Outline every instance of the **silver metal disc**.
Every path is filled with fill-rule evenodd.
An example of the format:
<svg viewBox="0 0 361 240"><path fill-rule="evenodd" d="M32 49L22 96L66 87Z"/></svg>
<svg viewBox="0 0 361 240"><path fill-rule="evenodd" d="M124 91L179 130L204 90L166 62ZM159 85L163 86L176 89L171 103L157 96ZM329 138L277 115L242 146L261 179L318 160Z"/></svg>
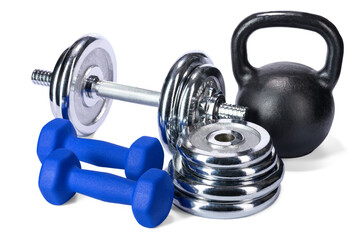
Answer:
<svg viewBox="0 0 361 240"><path fill-rule="evenodd" d="M173 202L174 205L185 211L195 215L208 218L227 219L244 217L258 213L271 205L278 197L280 190L280 184L283 178L284 170L283 162L277 159L278 165L277 170L273 172L271 177L266 177L273 179L272 184L268 186L256 181L252 184L245 182L239 185L230 185L226 183L222 186L212 185L210 182L206 183L198 182L194 179L180 176L171 161L168 167L168 171L173 179L175 190L175 194Z"/></svg>
<svg viewBox="0 0 361 240"><path fill-rule="evenodd" d="M174 204L183 210L198 216L213 218L229 218L244 217L259 212L271 205L278 197L284 173L284 166L282 160L278 158L269 135L266 130L255 124L240 120L218 119L187 127L181 134L177 143L177 150L169 164L168 171L173 180L175 192Z"/></svg>
<svg viewBox="0 0 361 240"><path fill-rule="evenodd" d="M177 144L180 149L183 156L200 165L216 168L242 168L253 165L261 161L272 152L273 147L269 133L262 127L253 123L240 120L224 119L220 119L189 127L179 139Z"/></svg>
<svg viewBox="0 0 361 240"><path fill-rule="evenodd" d="M208 116L214 117L213 111L215 104L213 104L212 110L207 109L208 105L207 104L208 99L212 98L213 95L217 94L222 93L222 99L224 103L224 98L225 88L223 78L220 71L211 64L204 64L195 68L191 74L190 73L189 79L185 86L179 101L177 114L178 124L174 127L177 127L177 132L180 133L188 126L194 126L195 124L209 120L214 120L211 118L207 119ZM211 114L207 114L208 110L212 112Z"/></svg>
<svg viewBox="0 0 361 240"><path fill-rule="evenodd" d="M158 111L158 119L160 134L165 147L169 152L174 153L176 152L176 143L179 134L178 130L179 128L178 109L179 103L183 90L186 85L193 70L198 66L206 64L213 64L206 54L199 52L192 52L184 55L177 60L170 70L166 78L162 88Z"/></svg>
<svg viewBox="0 0 361 240"><path fill-rule="evenodd" d="M70 47L65 51L59 59L53 71L53 80L50 87L50 101L52 111L55 117L69 119L75 128L79 136L86 136L95 132L100 126L105 119L111 105L111 99L95 98L90 98L84 90L85 83L87 78L93 75L108 81L116 81L116 62L114 53L111 46L107 40L99 36L93 35L89 35L79 39Z"/></svg>
<svg viewBox="0 0 361 240"><path fill-rule="evenodd" d="M280 185L277 189L265 196L260 197L259 199L242 202L215 202L207 201L200 199L195 199L183 193L176 190L174 196L173 204L184 211L200 217L220 219L228 219L246 217L257 213L267 208L273 204L277 199L279 195L280 191Z"/></svg>
<svg viewBox="0 0 361 240"><path fill-rule="evenodd" d="M172 172L171 174L175 188L179 191L196 198L206 199L210 201L243 201L260 197L265 195L277 188L280 184L282 180L284 172L284 167L283 162L276 157L272 159L276 164L274 168L262 176L257 178L246 180L239 179L238 181L227 181L226 179L220 180L208 180L194 174L185 167L179 167L180 162L178 158L173 158Z"/></svg>

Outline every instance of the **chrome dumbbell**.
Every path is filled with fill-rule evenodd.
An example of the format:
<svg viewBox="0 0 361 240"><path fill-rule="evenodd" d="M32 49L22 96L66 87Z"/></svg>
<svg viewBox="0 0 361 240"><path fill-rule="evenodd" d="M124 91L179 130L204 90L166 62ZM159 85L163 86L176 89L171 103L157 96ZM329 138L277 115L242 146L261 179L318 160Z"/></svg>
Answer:
<svg viewBox="0 0 361 240"><path fill-rule="evenodd" d="M32 75L33 82L40 85L50 86L50 100L52 111L55 117L70 119L80 136L85 136L94 133L105 119L111 104L111 99L115 99L130 102L151 106L158 107L159 118L159 125L162 139L168 149L172 152L176 152L176 142L181 131L186 127L201 121L221 118L244 119L246 112L245 108L225 103L225 90L223 78L219 70L214 67L209 57L203 53L198 52L188 53L179 58L172 67L167 76L160 92L122 85L116 83L116 62L113 50L107 40L99 36L89 35L81 38L63 52L56 64L53 72L35 70Z"/></svg>

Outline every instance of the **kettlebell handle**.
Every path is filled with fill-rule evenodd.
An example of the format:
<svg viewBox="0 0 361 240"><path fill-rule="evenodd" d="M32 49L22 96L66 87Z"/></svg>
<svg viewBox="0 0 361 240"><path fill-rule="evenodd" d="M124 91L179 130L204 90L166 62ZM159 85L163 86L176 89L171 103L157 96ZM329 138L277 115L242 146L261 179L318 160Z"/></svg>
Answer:
<svg viewBox="0 0 361 240"><path fill-rule="evenodd" d="M275 27L288 27L297 28L314 31L322 36L325 40L327 44L327 55L324 67L320 70L318 72L322 84L331 91L337 83L340 73L342 64L343 52L343 41L336 27L328 20L320 16L308 13L289 11L275 11L273 12L265 12L253 14L241 22L235 30L232 37L231 50L233 72L238 84L243 85L244 81L248 81L258 71L248 62L247 51L247 41L250 35L255 31L262 28Z"/></svg>

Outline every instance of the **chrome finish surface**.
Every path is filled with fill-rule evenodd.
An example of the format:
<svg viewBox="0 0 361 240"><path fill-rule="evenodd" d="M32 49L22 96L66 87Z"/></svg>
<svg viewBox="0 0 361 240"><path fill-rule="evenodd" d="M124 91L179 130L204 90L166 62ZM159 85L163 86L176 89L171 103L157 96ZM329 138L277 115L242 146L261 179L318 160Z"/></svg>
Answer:
<svg viewBox="0 0 361 240"><path fill-rule="evenodd" d="M202 199L194 198L181 192L176 191L174 197L173 204L184 211L194 215L207 218L224 219L228 219L246 217L257 213L267 208L275 202L279 195L280 191L280 187L275 190L262 198L255 199L247 201L235 202L224 202L220 203L207 201Z"/></svg>
<svg viewBox="0 0 361 240"><path fill-rule="evenodd" d="M225 102L224 94L225 90L223 78L219 70L214 67L210 61L210 63L197 66L188 77L188 81L186 84L179 101L177 118L179 123L174 127L177 127L177 132L181 134L185 127L192 126L195 124L203 122L207 120L212 120L217 118L215 109L217 108L219 104Z"/></svg>
<svg viewBox="0 0 361 240"><path fill-rule="evenodd" d="M129 102L139 104L156 107L159 105L160 93L155 91L124 85L108 81L103 81L99 80L92 83L92 92L96 93L97 96Z"/></svg>
<svg viewBox="0 0 361 240"><path fill-rule="evenodd" d="M178 116L178 112L180 108L179 103L186 85L189 77L194 69L199 66L205 64L210 64L212 63L208 56L203 53L197 52L185 54L174 63L165 80L161 92L161 97L159 102L158 115L158 119L160 134L166 148L172 153L176 152L176 144L179 134L179 129L183 128L177 125L180 124Z"/></svg>
<svg viewBox="0 0 361 240"><path fill-rule="evenodd" d="M259 212L271 205L278 197L284 173L284 166L282 160L278 158L268 133L261 127L255 124L239 120L219 119L192 126L184 130L177 143L177 152L169 163L168 171L173 179L175 190L174 204L183 210L199 216L213 218L234 218L247 216Z"/></svg>
<svg viewBox="0 0 361 240"><path fill-rule="evenodd" d="M51 74L50 89L50 101L52 112L55 117L69 119L73 124L79 136L86 136L95 132L105 119L111 104L111 100L107 99L97 98L96 100L88 99L85 95L84 87L86 83L87 78L92 75L96 75L101 78L105 78L111 81L116 81L116 62L113 50L108 42L99 36L92 35L81 38L70 47L63 52L55 66L54 70Z"/></svg>
<svg viewBox="0 0 361 240"><path fill-rule="evenodd" d="M32 79L33 83L38 85L45 86L50 86L52 76L52 72L48 71L46 71L37 69L33 71L31 79Z"/></svg>
<svg viewBox="0 0 361 240"><path fill-rule="evenodd" d="M246 108L225 103L225 91L223 78L219 70L213 66L212 62L206 54L199 52L188 53L179 58L172 67L167 76L160 92L134 87L127 86L115 83L116 79L116 64L113 51L109 43L101 37L89 35L81 38L65 51L58 60L53 72L35 70L32 75L32 81L39 85L50 86L50 98L52 111L55 117L66 118L72 121L79 135L89 135L96 131L103 121L109 110L111 99L158 107L158 120L161 137L165 147L172 153L176 153L176 143L181 132L187 127L197 123L220 118L244 119L246 112Z"/></svg>
<svg viewBox="0 0 361 240"><path fill-rule="evenodd" d="M219 119L221 120L211 122L207 124L194 125L189 127L183 137L179 139L178 146L184 156L199 164L216 168L223 167L232 168L236 167L238 168L248 166L259 162L271 153L273 146L269 135L267 131L261 127L255 124L249 122L229 119ZM213 140L209 141L211 136L217 136L226 138L216 142ZM230 133L225 134L226 130ZM233 139L227 139L227 136Z"/></svg>
<svg viewBox="0 0 361 240"><path fill-rule="evenodd" d="M221 103L216 110L217 110L217 115L219 119L238 119L245 120L247 108L245 107L234 105L236 104Z"/></svg>
<svg viewBox="0 0 361 240"><path fill-rule="evenodd" d="M206 121L221 118L244 119L246 112L246 108L225 104L225 90L223 78L219 70L213 66L213 63L207 55L201 52L193 52L184 55L175 62L168 74L162 87L158 110L160 134L167 150L172 153L176 153L176 143L180 134L186 127Z"/></svg>

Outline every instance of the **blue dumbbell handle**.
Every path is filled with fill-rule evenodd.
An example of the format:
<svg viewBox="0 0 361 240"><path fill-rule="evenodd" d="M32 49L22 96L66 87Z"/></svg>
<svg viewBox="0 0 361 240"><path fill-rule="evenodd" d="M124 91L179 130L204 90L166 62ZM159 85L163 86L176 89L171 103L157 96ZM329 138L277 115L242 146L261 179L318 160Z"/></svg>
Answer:
<svg viewBox="0 0 361 240"><path fill-rule="evenodd" d="M76 154L78 158L85 162L98 166L103 167L115 168L124 169L128 154L129 149L125 147L102 141L98 140L79 138L73 137L69 137L66 141L64 147L72 151Z"/></svg>
<svg viewBox="0 0 361 240"><path fill-rule="evenodd" d="M67 182L69 190L75 192L95 198L104 201L108 202L124 204L131 205L132 201L133 190L135 189L136 181L131 180L107 173L91 171L92 170L84 170L73 166L68 176Z"/></svg>

